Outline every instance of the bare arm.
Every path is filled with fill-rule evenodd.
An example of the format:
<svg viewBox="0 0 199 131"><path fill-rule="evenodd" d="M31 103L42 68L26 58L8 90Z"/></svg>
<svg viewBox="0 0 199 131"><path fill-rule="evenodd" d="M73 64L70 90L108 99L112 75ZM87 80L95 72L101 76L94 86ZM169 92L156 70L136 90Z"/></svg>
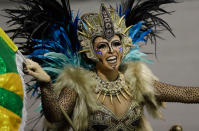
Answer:
<svg viewBox="0 0 199 131"><path fill-rule="evenodd" d="M76 99L77 94L76 93L73 89L69 88L63 88L58 98L57 97L51 85L51 84L46 85L46 84L41 87L41 96L42 106L44 113L45 116L48 121L52 122L56 122L63 121L65 119L63 114L62 113L60 107L59 109L59 105L61 105L66 113L70 116L72 112L75 105Z"/></svg>
<svg viewBox="0 0 199 131"><path fill-rule="evenodd" d="M157 91L158 91L159 95L157 95L157 100L163 102L172 102L189 103L199 103L199 88L195 87L189 87L177 86L164 83L156 81L154 81L154 86Z"/></svg>

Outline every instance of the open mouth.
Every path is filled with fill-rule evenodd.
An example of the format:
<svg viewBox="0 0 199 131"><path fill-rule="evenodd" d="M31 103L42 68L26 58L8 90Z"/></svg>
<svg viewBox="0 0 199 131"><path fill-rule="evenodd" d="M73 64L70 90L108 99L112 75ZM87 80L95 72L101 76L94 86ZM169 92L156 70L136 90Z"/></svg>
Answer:
<svg viewBox="0 0 199 131"><path fill-rule="evenodd" d="M108 63L113 64L117 62L117 57L116 56L113 56L109 57L106 59Z"/></svg>

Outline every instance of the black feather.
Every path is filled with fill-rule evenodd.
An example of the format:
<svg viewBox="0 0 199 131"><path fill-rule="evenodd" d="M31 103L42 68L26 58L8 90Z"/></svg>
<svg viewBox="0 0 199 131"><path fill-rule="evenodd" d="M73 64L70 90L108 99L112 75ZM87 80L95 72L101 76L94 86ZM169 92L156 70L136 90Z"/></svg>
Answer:
<svg viewBox="0 0 199 131"><path fill-rule="evenodd" d="M62 27L63 27L68 35L70 41L72 45L72 49L76 50L75 49L75 45L77 42L77 38L74 38L74 34L76 34L76 32L71 22L72 18L72 15L69 0L61 0L61 4L56 0L12 0L10 1L16 2L21 5L16 9L7 9L3 10L7 13L7 17L10 19L7 22L10 27L15 27L5 31L8 33L13 33L12 38L11 36L12 39L21 38L25 38L25 42L24 42L19 45L21 50L23 54L30 54L35 50L31 48L37 44L31 40L35 39L39 39L41 40L44 38L48 38L51 32L50 28L54 25L56 24L57 28Z"/></svg>
<svg viewBox="0 0 199 131"><path fill-rule="evenodd" d="M160 17L161 16L165 14L170 14L174 11L168 11L164 9L163 9L162 5L173 3L177 3L176 0L127 0L123 2L122 1L122 5L123 13L128 10L128 12L126 16L126 25L127 27L131 25L133 25L139 22L139 21L143 21L144 23L142 29L142 31L145 31L149 29L153 29L151 33L148 35L148 39L152 40L151 41L151 43L155 43L155 53L156 51L156 37L158 38L162 38L158 35L162 30L166 30L168 31L175 37L174 33L173 33L171 28L167 22Z"/></svg>

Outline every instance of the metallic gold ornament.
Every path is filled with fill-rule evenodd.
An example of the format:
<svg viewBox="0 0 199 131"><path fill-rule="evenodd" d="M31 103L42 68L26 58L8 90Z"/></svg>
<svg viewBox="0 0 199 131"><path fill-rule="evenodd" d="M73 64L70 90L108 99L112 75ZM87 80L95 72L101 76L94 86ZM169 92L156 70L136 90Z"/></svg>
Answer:
<svg viewBox="0 0 199 131"><path fill-rule="evenodd" d="M120 96L119 98L118 94L116 94L117 100L118 98L119 103L121 103Z"/></svg>
<svg viewBox="0 0 199 131"><path fill-rule="evenodd" d="M88 21L84 20L87 25L92 29L94 29L94 28Z"/></svg>
<svg viewBox="0 0 199 131"><path fill-rule="evenodd" d="M132 95L128 90L124 88L124 90L131 98L132 96Z"/></svg>
<svg viewBox="0 0 199 131"><path fill-rule="evenodd" d="M89 49L85 49L80 51L78 52L80 53L87 52L91 52L90 51Z"/></svg>
<svg viewBox="0 0 199 131"><path fill-rule="evenodd" d="M110 97L110 101L112 105L113 103L113 96L117 96L116 97L121 104L121 100L119 96L120 94L126 99L124 100L128 100L127 96L126 97L125 93L129 96L133 97L132 96L131 93L127 90L128 88L127 83L126 85L125 79L123 74L119 73L118 79L114 81L109 82L102 80L99 76L98 77L96 73L95 76L95 77L98 83L96 86L96 93L98 93L97 98L98 100L101 94L103 95L102 102L103 103L105 99L106 96L109 96Z"/></svg>
<svg viewBox="0 0 199 131"><path fill-rule="evenodd" d="M98 100L101 94L101 92L100 90L97 96L97 100Z"/></svg>
<svg viewBox="0 0 199 131"><path fill-rule="evenodd" d="M135 47L139 45L126 44L125 45L125 46L130 47Z"/></svg>
<svg viewBox="0 0 199 131"><path fill-rule="evenodd" d="M127 96L121 91L120 92L125 99L127 100Z"/></svg>
<svg viewBox="0 0 199 131"><path fill-rule="evenodd" d="M124 30L123 34L126 34L127 32L133 25L130 26Z"/></svg>
<svg viewBox="0 0 199 131"><path fill-rule="evenodd" d="M104 102L106 95L106 94L105 92L102 100L102 104Z"/></svg>
<svg viewBox="0 0 199 131"><path fill-rule="evenodd" d="M110 94L110 98L111 104L113 104L112 95L113 94Z"/></svg>
<svg viewBox="0 0 199 131"><path fill-rule="evenodd" d="M123 15L120 19L118 23L118 26L120 26L123 19L124 19L125 15Z"/></svg>
<svg viewBox="0 0 199 131"><path fill-rule="evenodd" d="M116 11L117 10L115 10L111 8L107 8L102 4L99 12L97 13L90 13L83 15L79 23L78 30L78 38L80 42L87 43L85 44L80 43L82 48L82 50L87 50L89 49L91 51L81 51L81 53L85 53L89 59L93 60L94 61L98 61L98 58L96 57L96 53L97 52L93 51L93 42L96 37L102 37L107 39L108 41L111 40L114 35L117 35L121 37L121 41L123 49L122 51L124 58L129 51L130 49L131 48L135 46L126 46L125 43L129 43L129 38L127 33L128 31L132 26L131 26L127 28L124 20L125 16L120 17Z"/></svg>
<svg viewBox="0 0 199 131"><path fill-rule="evenodd" d="M78 32L78 33L88 38L89 38L91 37L87 34L83 32L79 31Z"/></svg>

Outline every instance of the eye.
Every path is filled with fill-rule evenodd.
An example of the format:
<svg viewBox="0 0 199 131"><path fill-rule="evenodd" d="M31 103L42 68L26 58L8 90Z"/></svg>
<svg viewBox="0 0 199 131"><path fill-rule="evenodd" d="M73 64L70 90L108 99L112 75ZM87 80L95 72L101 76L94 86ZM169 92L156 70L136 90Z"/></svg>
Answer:
<svg viewBox="0 0 199 131"><path fill-rule="evenodd" d="M96 47L99 49L105 49L107 47L106 43L101 43Z"/></svg>
<svg viewBox="0 0 199 131"><path fill-rule="evenodd" d="M114 41L113 43L112 41L112 46L116 46L115 47L121 46L121 42L119 41Z"/></svg>

